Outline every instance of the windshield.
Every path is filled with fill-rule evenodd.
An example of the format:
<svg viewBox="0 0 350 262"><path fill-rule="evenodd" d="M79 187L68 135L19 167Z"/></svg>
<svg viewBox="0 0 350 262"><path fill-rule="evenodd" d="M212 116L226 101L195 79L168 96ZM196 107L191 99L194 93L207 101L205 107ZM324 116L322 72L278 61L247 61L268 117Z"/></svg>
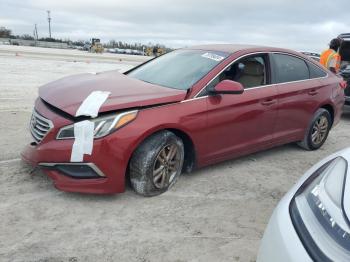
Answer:
<svg viewBox="0 0 350 262"><path fill-rule="evenodd" d="M192 50L176 50L153 60L131 71L128 76L150 83L172 88L186 90L206 75L211 70L230 54L227 53L214 51Z"/></svg>

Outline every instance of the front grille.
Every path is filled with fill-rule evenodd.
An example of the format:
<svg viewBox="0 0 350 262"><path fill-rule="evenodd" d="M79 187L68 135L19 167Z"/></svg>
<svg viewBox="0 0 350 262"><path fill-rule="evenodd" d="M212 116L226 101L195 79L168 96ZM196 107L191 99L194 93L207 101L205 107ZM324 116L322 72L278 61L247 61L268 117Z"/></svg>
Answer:
<svg viewBox="0 0 350 262"><path fill-rule="evenodd" d="M40 143L43 139L53 127L53 124L51 120L47 119L39 114L34 110L30 121L30 131L33 137L37 143Z"/></svg>

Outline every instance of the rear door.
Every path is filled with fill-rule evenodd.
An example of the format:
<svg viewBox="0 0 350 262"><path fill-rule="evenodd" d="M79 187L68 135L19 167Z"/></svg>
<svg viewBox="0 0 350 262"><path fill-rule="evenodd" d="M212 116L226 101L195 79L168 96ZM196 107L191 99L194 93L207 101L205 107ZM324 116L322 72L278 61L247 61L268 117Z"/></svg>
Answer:
<svg viewBox="0 0 350 262"><path fill-rule="evenodd" d="M310 79L310 72L308 62L302 58L294 55L283 53L271 53L272 69L272 81L277 87L278 96L277 115L277 119L274 132L274 140L280 143L298 140L302 138L307 127L318 105L321 96L320 83L316 78Z"/></svg>

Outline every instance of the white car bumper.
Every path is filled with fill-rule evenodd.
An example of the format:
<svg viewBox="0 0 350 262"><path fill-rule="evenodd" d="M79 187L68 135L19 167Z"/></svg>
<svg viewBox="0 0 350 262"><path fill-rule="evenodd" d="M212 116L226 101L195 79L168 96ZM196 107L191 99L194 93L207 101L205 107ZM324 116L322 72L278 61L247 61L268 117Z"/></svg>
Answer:
<svg viewBox="0 0 350 262"><path fill-rule="evenodd" d="M282 261L289 262L312 261L299 238L295 230L290 217L289 210L289 202L285 201L281 201L278 206L273 213L264 234L259 251L257 259L258 262L278 262Z"/></svg>
<svg viewBox="0 0 350 262"><path fill-rule="evenodd" d="M295 195L304 182L322 166L329 161L339 156L345 157L349 163L350 161L350 148L338 152L324 159L315 165L303 175L288 193L284 196L275 209L271 217L263 237L258 254L257 259L258 262L273 262L286 261L286 262L313 261L312 260L299 237L293 224L290 213L290 205ZM316 238L318 232L314 230L313 234L316 234Z"/></svg>

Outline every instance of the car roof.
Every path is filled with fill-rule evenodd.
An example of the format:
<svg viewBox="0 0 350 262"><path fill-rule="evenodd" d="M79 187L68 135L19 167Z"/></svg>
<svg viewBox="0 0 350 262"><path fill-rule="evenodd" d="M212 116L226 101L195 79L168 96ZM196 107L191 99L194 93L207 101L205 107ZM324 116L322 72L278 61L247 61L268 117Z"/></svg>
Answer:
<svg viewBox="0 0 350 262"><path fill-rule="evenodd" d="M341 34L337 37L342 39L345 40L350 40L350 33L345 33Z"/></svg>
<svg viewBox="0 0 350 262"><path fill-rule="evenodd" d="M262 52L283 52L292 53L297 55L301 54L297 52L292 50L274 47L262 46L255 45L229 44L212 44L210 45L198 45L185 48L185 49L200 50L213 51L224 52L232 54L241 51Z"/></svg>

